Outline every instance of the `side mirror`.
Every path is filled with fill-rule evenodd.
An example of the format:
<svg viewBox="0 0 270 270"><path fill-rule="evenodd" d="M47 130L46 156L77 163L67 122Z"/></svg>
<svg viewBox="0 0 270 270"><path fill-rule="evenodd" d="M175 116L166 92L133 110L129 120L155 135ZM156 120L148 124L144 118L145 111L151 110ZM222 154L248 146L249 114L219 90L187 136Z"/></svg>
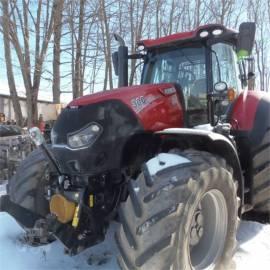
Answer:
<svg viewBox="0 0 270 270"><path fill-rule="evenodd" d="M256 26L254 22L245 22L241 24L239 28L239 32L238 37L236 50L237 52L238 59L240 59L248 56L251 55L254 43L255 38Z"/></svg>
<svg viewBox="0 0 270 270"><path fill-rule="evenodd" d="M216 83L215 83L214 87L214 91L220 93L227 91L228 87L226 82L221 81Z"/></svg>

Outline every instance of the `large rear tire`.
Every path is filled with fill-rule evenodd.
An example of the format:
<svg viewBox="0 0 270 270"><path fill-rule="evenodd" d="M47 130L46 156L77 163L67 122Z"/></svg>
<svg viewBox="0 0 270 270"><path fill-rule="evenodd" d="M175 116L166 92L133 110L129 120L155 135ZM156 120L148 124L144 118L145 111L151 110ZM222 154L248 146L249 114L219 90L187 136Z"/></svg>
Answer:
<svg viewBox="0 0 270 270"><path fill-rule="evenodd" d="M263 139L259 146L253 151L253 180L254 208L254 212L262 213L270 215L270 126L265 134Z"/></svg>
<svg viewBox="0 0 270 270"><path fill-rule="evenodd" d="M233 179L232 170L226 164L225 160L221 158L208 153L190 150L180 153L161 154L147 162L137 180L129 183L129 196L126 202L120 206L119 215L121 224L116 234L116 240L120 251L119 264L122 269L158 270L168 269L172 270L193 269L199 270L204 269L228 269L236 243L236 234L238 222L238 209L239 201L237 197L237 185Z"/></svg>

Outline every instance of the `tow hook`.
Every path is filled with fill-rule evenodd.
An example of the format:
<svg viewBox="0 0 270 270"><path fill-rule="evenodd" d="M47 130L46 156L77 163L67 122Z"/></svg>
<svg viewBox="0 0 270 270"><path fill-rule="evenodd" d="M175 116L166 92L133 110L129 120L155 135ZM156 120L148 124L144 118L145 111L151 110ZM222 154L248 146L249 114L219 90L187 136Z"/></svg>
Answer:
<svg viewBox="0 0 270 270"><path fill-rule="evenodd" d="M40 219L36 221L34 227L30 229L26 229L25 240L29 245L33 246L37 246L47 244L51 242L54 238L52 233L50 231L49 233L49 228L48 223L46 219Z"/></svg>

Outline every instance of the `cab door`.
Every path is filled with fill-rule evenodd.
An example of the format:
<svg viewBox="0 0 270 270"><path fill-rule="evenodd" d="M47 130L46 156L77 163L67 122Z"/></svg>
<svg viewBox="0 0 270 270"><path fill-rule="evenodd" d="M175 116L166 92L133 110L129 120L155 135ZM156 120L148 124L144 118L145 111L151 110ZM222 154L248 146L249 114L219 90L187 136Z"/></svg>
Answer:
<svg viewBox="0 0 270 270"><path fill-rule="evenodd" d="M235 50L231 44L223 43L217 43L211 46L212 52L211 56L212 66L212 80L213 86L212 84L213 90L216 83L221 82L226 82L228 90L233 90L237 96L241 90L241 83L239 71L237 64L237 59ZM222 101L218 101L214 106L214 117L216 121L220 119L221 120L226 117L226 114L230 104L229 98L224 98Z"/></svg>

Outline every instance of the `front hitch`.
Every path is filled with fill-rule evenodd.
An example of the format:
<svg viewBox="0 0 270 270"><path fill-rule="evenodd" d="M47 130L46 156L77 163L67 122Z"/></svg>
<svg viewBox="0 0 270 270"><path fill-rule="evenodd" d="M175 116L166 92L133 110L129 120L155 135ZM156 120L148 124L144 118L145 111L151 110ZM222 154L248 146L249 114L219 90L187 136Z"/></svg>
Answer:
<svg viewBox="0 0 270 270"><path fill-rule="evenodd" d="M79 223L79 226L75 228L70 224L63 224L58 221L54 215L48 215L44 217L25 208L17 204L13 203L10 199L9 195L4 195L0 197L0 212L6 212L14 218L21 225L25 228L27 228L26 237L30 237L31 239L35 239L36 237L40 237L40 235L37 236L42 228L35 226L42 221L42 224L45 224L46 232L60 240L65 247L70 255L75 255L87 248L94 245L99 243L104 240L104 236L105 232L103 227L98 224L94 227L90 229L88 219L90 214L93 219L96 218L91 215L90 210L86 207L82 205L81 214L83 222ZM33 241L30 241L30 244L33 244ZM48 242L43 241L43 244Z"/></svg>
<svg viewBox="0 0 270 270"><path fill-rule="evenodd" d="M26 240L29 236L31 245L37 239L44 236L44 231L47 236L52 236L60 240L66 248L69 254L73 255L78 253L89 247L94 245L104 240L106 230L108 225L102 214L96 213L87 205L83 204L84 192L81 192L81 196L79 196L75 213L72 220L64 220L68 223L63 223L59 222L57 213L59 205L51 205L51 209L53 208L57 209L46 216L42 216L11 201L10 196L6 195L0 197L0 211L6 212L12 216L20 225L26 229ZM41 148L51 163L55 168L59 175L59 182L61 182L64 177L56 159L47 146L43 137L39 129L37 128L33 128L29 130L32 139L37 146ZM43 245L46 242L42 241Z"/></svg>

